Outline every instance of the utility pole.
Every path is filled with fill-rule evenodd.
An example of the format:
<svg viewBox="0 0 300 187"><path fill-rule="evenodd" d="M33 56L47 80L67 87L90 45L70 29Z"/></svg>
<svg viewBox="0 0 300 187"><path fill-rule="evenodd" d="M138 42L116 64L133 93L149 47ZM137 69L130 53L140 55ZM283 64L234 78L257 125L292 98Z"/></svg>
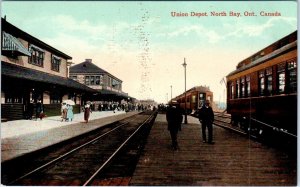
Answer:
<svg viewBox="0 0 300 187"><path fill-rule="evenodd" d="M186 89L186 67L187 65L184 57L184 63L182 64L184 68L184 72L185 82L185 115L184 124L185 124L189 123L187 121L187 112L186 107L187 109L187 104Z"/></svg>

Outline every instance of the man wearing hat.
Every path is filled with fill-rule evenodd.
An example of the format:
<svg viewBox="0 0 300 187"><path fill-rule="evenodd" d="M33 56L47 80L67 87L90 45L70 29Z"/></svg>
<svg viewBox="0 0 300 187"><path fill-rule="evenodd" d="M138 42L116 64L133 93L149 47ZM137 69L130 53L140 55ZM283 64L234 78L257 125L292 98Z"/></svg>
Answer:
<svg viewBox="0 0 300 187"><path fill-rule="evenodd" d="M212 124L214 120L214 114L212 108L211 109L209 100L206 100L205 103L200 110L199 114L199 118L200 122L202 125L202 136L204 144L206 142L207 142L210 144L214 144L213 139L213 129ZM208 130L208 141L206 139L206 127Z"/></svg>
<svg viewBox="0 0 300 187"><path fill-rule="evenodd" d="M181 110L178 103L176 101L172 101L171 104L168 109L166 115L167 120L168 124L168 130L170 131L170 135L171 135L173 149L176 150L178 149L177 135L179 130L181 130L181 125L183 118Z"/></svg>

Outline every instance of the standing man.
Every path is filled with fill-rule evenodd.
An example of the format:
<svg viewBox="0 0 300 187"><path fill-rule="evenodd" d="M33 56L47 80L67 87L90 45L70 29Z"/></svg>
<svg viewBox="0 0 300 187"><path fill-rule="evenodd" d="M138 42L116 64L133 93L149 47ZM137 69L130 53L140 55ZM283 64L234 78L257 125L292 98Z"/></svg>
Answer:
<svg viewBox="0 0 300 187"><path fill-rule="evenodd" d="M199 120L202 125L202 136L204 144L206 142L208 142L210 144L214 144L213 139L213 129L212 124L214 120L214 114L212 108L211 109L209 100L206 100L204 106L203 105L199 112ZM206 141L206 127L208 130L208 141Z"/></svg>
<svg viewBox="0 0 300 187"><path fill-rule="evenodd" d="M176 150L178 149L177 135L179 130L181 130L181 125L183 118L182 113L179 107L179 105L176 101L172 101L171 106L170 105L167 111L166 116L166 117L168 124L168 130L170 131L170 135L171 135L173 149Z"/></svg>
<svg viewBox="0 0 300 187"><path fill-rule="evenodd" d="M40 99L39 99L36 105L36 121L39 117L41 121L44 116L44 108L42 103Z"/></svg>

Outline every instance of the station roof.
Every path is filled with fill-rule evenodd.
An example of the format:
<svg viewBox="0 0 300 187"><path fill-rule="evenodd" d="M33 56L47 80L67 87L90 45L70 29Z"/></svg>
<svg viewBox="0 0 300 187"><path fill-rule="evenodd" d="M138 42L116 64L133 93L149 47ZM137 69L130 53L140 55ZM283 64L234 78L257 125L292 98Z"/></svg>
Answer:
<svg viewBox="0 0 300 187"><path fill-rule="evenodd" d="M108 73L108 72L99 67L94 64L89 60L85 60L85 61L70 67L70 73Z"/></svg>
<svg viewBox="0 0 300 187"><path fill-rule="evenodd" d="M4 31L11 34L12 35L17 38L20 38L32 44L34 44L57 55L66 59L73 59L70 56L56 49L40 40L31 35L27 33L15 26L10 23L5 19L1 18L1 31Z"/></svg>
<svg viewBox="0 0 300 187"><path fill-rule="evenodd" d="M9 77L23 79L33 81L41 82L62 86L67 88L71 88L91 93L96 92L95 90L90 88L71 79L66 77L62 77L43 72L12 64L1 61L1 72L2 76L7 76Z"/></svg>
<svg viewBox="0 0 300 187"><path fill-rule="evenodd" d="M114 76L108 72L99 67L93 63L91 59L86 59L85 61L70 67L70 74L92 74L90 73L97 74L108 74L114 78L115 79L122 82L120 79Z"/></svg>

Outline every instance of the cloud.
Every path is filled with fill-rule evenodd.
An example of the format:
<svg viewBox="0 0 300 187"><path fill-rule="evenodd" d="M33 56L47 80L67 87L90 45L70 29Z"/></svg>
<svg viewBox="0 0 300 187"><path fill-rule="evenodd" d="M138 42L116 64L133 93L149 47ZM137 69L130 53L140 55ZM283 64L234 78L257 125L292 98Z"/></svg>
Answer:
<svg viewBox="0 0 300 187"><path fill-rule="evenodd" d="M286 24L291 27L297 28L297 20L296 18L288 17L271 17L270 19L263 24L258 24L260 23L254 24L245 23L239 24L241 23L237 23L234 25L230 25L233 31L232 31L225 35L225 37L241 37L244 35L250 36L251 37L255 37L263 35L268 30L272 30L273 27Z"/></svg>
<svg viewBox="0 0 300 187"><path fill-rule="evenodd" d="M160 34L160 36L166 35L169 39L170 38L180 37L181 35L186 36L194 33L199 37L208 39L208 42L211 43L216 43L223 39L221 35L214 30L212 29L208 29L202 26L196 25L187 25L175 31L165 34Z"/></svg>

